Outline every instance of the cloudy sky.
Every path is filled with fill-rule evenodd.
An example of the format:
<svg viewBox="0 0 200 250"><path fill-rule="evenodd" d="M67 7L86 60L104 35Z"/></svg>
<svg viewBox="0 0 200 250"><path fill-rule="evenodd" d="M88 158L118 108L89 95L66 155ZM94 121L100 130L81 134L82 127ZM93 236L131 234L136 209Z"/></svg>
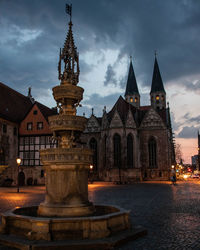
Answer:
<svg viewBox="0 0 200 250"><path fill-rule="evenodd" d="M83 107L78 111L81 115L84 111L88 117L93 106L95 115L100 116L104 107L109 111L120 95L124 96L130 54L133 58L133 64L141 97L141 105L150 105L149 94L151 85L155 50L157 51L157 57L172 115L173 128L176 138L176 142L181 144L185 162L190 162L190 156L197 153L197 133L200 122L200 30L200 0L194 0L104 0L71 0L73 7L72 13L73 31L76 45L80 54L80 85L85 89ZM30 86L32 87L32 94L35 99L51 107L55 105L51 92L52 87L59 84L57 76L57 69L59 48L63 46L67 31L69 18L65 12L66 0L0 0L0 28L1 32L0 45L0 81L26 95Z"/></svg>

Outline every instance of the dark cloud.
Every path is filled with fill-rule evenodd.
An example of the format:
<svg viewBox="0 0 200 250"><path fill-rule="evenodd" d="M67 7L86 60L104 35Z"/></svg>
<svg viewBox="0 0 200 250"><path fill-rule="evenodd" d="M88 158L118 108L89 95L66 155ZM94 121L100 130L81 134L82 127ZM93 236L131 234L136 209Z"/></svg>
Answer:
<svg viewBox="0 0 200 250"><path fill-rule="evenodd" d="M85 113L88 118L91 114L92 107L94 110L94 114L99 117L101 117L102 116L104 107L106 106L106 111L109 112L112 108L119 97L119 94L113 94L106 96L103 97L98 94L92 94L88 100L82 102L82 108L79 108L78 113L81 114Z"/></svg>
<svg viewBox="0 0 200 250"><path fill-rule="evenodd" d="M193 123L197 125L200 124L200 115L194 117L190 117L192 116L188 113L187 113L182 117L184 118L186 123Z"/></svg>
<svg viewBox="0 0 200 250"><path fill-rule="evenodd" d="M116 74L111 65L110 63L107 67L105 78L104 82L104 86L107 86L108 84L112 84L116 86L117 84Z"/></svg>
<svg viewBox="0 0 200 250"><path fill-rule="evenodd" d="M191 127L187 126L186 126L184 127L183 127L181 131L179 133L177 137L182 138L197 138L198 128L197 128L193 126L189 126Z"/></svg>
<svg viewBox="0 0 200 250"><path fill-rule="evenodd" d="M91 51L100 51L103 49L119 49L119 54L118 61L121 57L132 55L134 59L134 68L137 79L140 79L143 86L150 86L152 77L154 58L154 50L157 50L160 69L164 83L167 81L176 81L179 77L189 76L193 74L198 74L200 62L200 42L199 29L200 1L192 0L188 1L184 0L175 1L175 0L162 1L158 0L153 1L147 0L127 0L123 1L119 0L101 0L97 1L89 0L73 0L73 26L75 41L79 51L81 60L80 62L81 74L86 74L91 71L95 64L89 66L81 57L84 52ZM53 0L36 0L32 1L22 0L0 0L0 20L1 30L0 53L0 80L20 90L31 84L35 88L46 88L50 88L57 83L57 67L59 48L63 46L67 30L66 25L69 19L64 12L66 0L57 1ZM110 77L111 82L120 86L124 86L126 79L116 81L112 68L109 68L105 80ZM200 83L189 83L182 83L188 91L199 91ZM33 39L30 38L35 34L39 34ZM108 84L107 80L104 84ZM96 58L93 59L95 63Z"/></svg>

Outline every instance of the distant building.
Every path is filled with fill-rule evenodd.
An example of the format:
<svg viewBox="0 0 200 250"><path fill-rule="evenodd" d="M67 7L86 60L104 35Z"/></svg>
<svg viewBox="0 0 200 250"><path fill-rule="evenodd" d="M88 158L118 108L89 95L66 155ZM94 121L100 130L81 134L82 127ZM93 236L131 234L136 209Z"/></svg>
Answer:
<svg viewBox="0 0 200 250"><path fill-rule="evenodd" d="M1 184L5 178L12 178L16 184L17 176L17 171L16 158L19 157L22 159L19 176L21 184L27 184L27 180L29 184L34 183L44 184L44 176L39 154L39 150L43 148L56 147L56 143L51 141L52 134L49 128L47 117L56 113L56 109L51 109L34 100L31 95L31 89L29 89L28 96L25 96L14 90L2 83L0 83L0 180Z"/></svg>
<svg viewBox="0 0 200 250"><path fill-rule="evenodd" d="M193 165L197 165L198 163L198 155L195 155L191 157L192 166Z"/></svg>
<svg viewBox="0 0 200 250"><path fill-rule="evenodd" d="M130 182L138 180L165 180L169 179L172 164L175 164L175 156L169 107L166 107L166 95L157 60L155 56L154 68L150 94L150 98L151 106L140 106L140 96L131 60L130 64L129 71L125 94L125 100L121 95L109 113L104 109L102 117L96 117L93 113L88 120L86 128L84 132L83 139L88 146L93 149L94 153L93 161L94 169L94 175L101 180L110 181L115 181Z"/></svg>

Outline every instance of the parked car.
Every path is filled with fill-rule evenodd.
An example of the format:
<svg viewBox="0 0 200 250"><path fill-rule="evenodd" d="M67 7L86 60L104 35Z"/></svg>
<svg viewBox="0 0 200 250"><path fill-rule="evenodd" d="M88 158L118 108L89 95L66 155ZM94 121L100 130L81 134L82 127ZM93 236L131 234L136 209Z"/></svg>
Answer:
<svg viewBox="0 0 200 250"><path fill-rule="evenodd" d="M193 174L189 177L192 178L200 178L199 174Z"/></svg>

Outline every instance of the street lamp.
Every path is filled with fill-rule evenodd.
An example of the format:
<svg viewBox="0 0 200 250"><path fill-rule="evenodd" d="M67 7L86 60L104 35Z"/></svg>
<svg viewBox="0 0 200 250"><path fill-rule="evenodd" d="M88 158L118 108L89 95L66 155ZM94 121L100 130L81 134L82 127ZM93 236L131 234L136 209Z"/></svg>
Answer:
<svg viewBox="0 0 200 250"><path fill-rule="evenodd" d="M92 184L93 181L92 180L93 169L93 165L90 165L90 170L89 175L90 183Z"/></svg>
<svg viewBox="0 0 200 250"><path fill-rule="evenodd" d="M17 158L16 160L17 164L17 191L19 194L19 167L21 163L21 158Z"/></svg>

